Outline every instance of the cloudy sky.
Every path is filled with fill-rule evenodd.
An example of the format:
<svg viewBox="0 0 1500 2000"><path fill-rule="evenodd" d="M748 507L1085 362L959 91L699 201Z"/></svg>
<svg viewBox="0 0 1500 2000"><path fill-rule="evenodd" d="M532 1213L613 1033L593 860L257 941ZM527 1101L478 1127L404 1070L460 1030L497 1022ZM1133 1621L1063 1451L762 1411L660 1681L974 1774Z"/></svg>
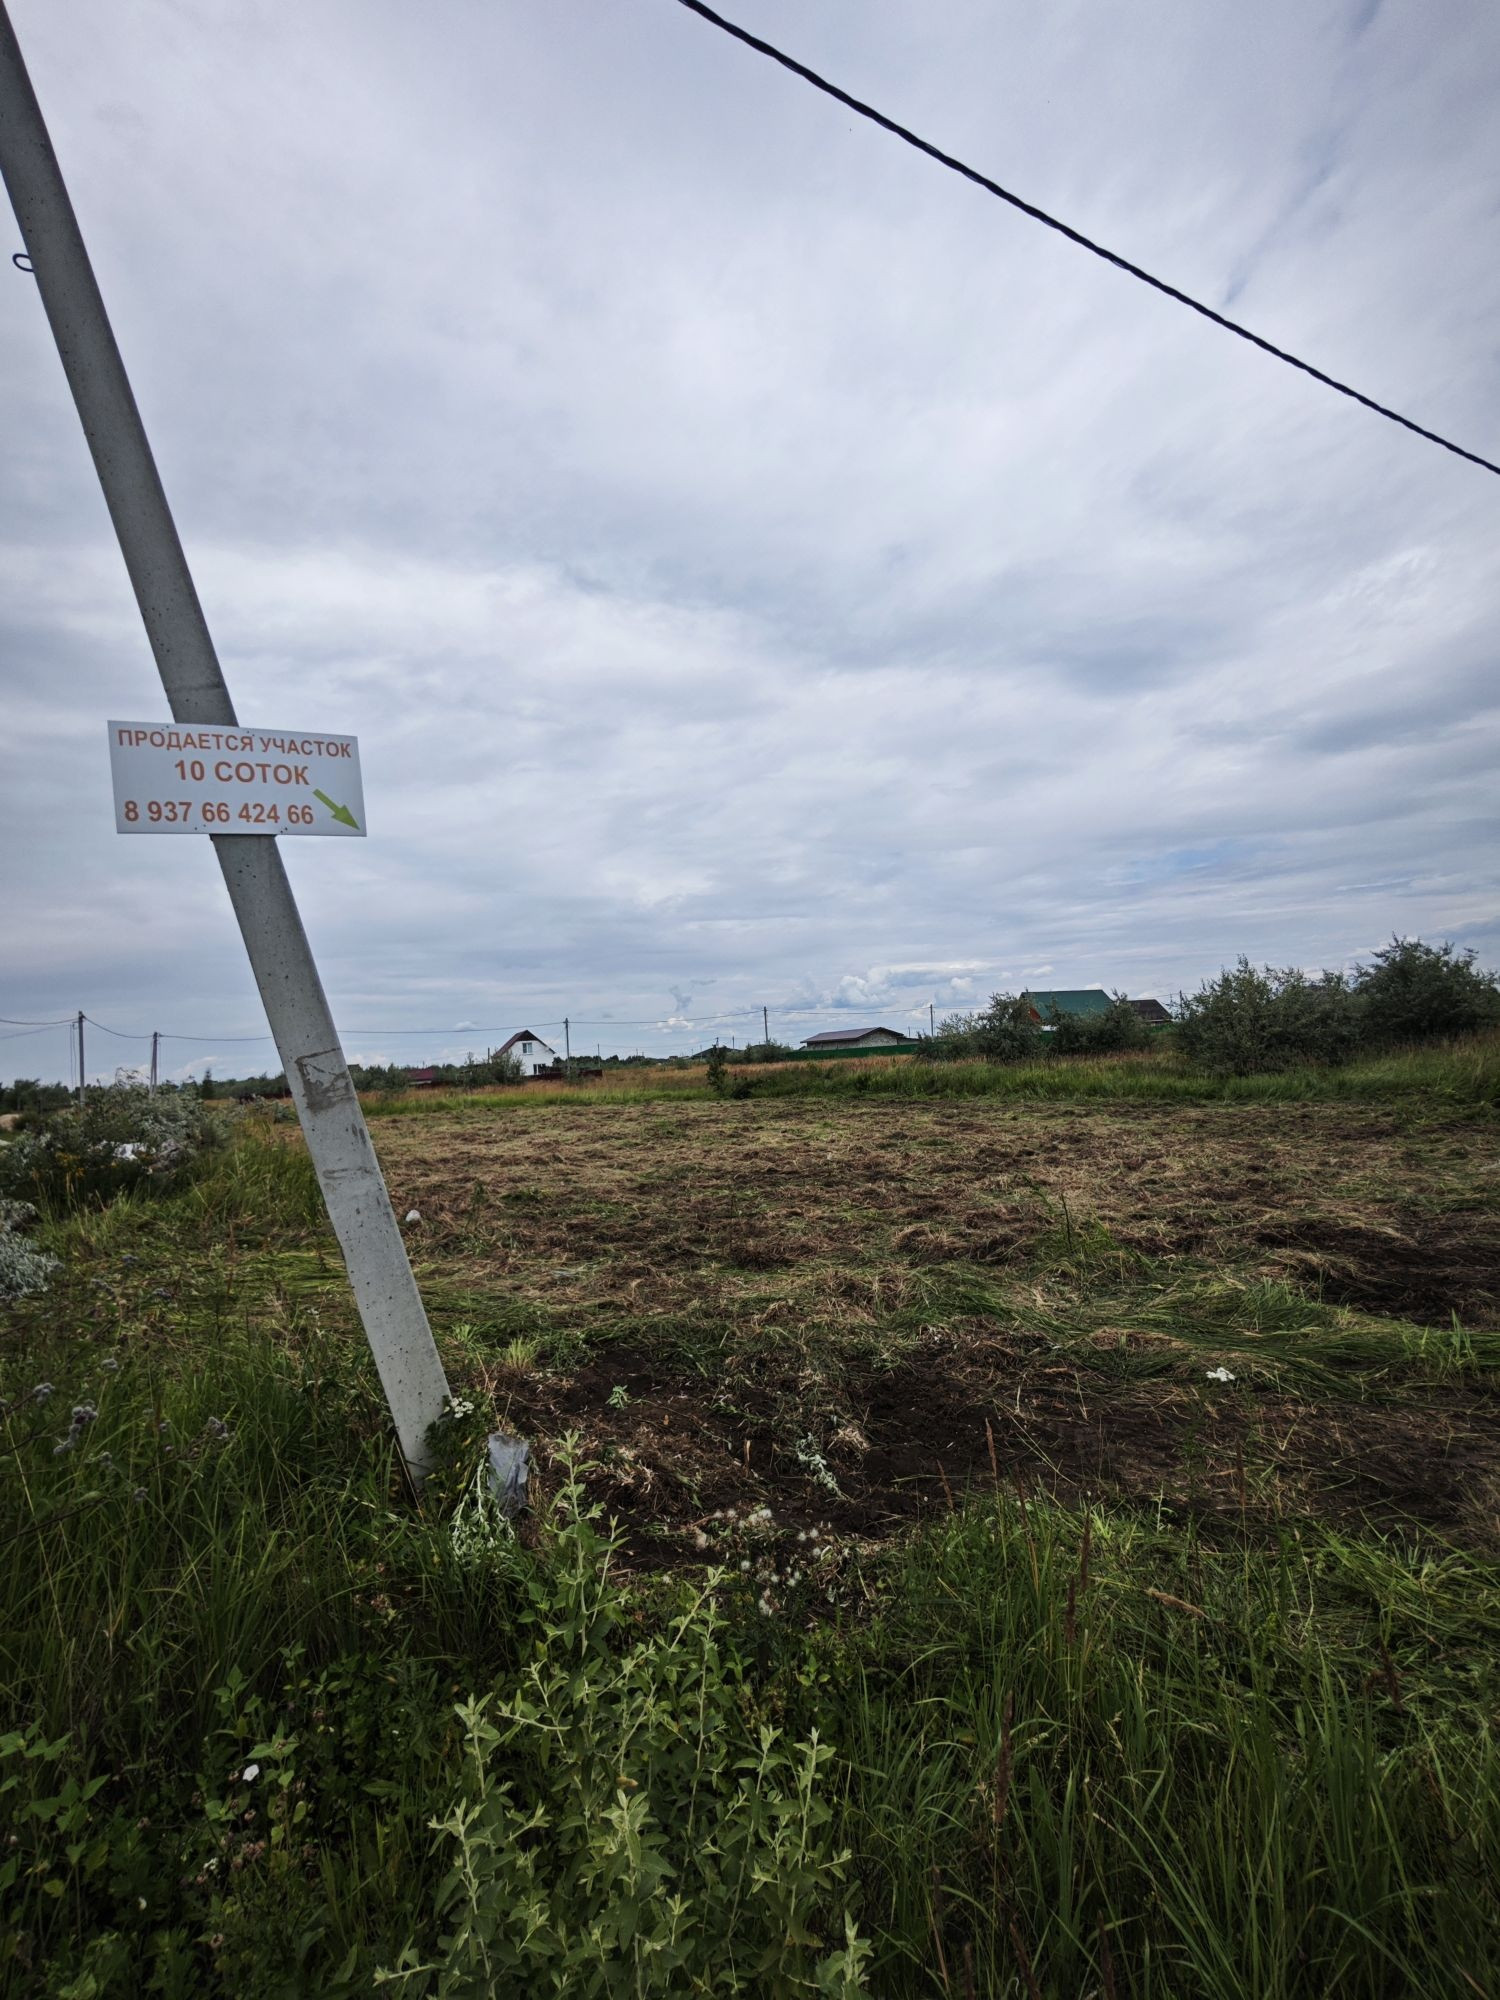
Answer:
<svg viewBox="0 0 1500 2000"><path fill-rule="evenodd" d="M1235 957L1343 965L1397 932L1454 939L1500 961L1496 882L1500 481L1361 411L1039 229L664 0L298 0L9 0L242 719L360 736L370 839L290 846L287 860L351 1056L432 1060L570 1015L575 1048L682 1050L725 1036L867 1023L912 1026L1002 988L1098 984L1169 997ZM1259 1L725 0L738 19L1028 197L1325 368L1490 457L1499 454L1500 13L1482 0ZM4 907L0 1013L24 1022L81 1008L114 1027L205 1037L167 1044L166 1066L261 1067L264 1021L207 843L115 836L103 722L167 712L33 281L0 266L0 660ZM0 1047L0 1073L63 1072L67 1038L51 1030ZM141 1058L141 1043L92 1038L90 1068Z"/></svg>

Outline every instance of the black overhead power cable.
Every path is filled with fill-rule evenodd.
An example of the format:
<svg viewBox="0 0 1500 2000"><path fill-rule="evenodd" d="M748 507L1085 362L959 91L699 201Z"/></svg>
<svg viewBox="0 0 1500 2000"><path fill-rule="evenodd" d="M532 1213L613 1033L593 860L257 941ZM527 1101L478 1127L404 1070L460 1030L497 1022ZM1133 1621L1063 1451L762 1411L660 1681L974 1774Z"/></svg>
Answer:
<svg viewBox="0 0 1500 2000"><path fill-rule="evenodd" d="M780 49L717 13L702 0L677 0L679 4L847 107L1044 226L1238 337L1368 409L1481 468L1500 476L1500 466L1380 403L1275 344L1061 221L842 89Z"/></svg>

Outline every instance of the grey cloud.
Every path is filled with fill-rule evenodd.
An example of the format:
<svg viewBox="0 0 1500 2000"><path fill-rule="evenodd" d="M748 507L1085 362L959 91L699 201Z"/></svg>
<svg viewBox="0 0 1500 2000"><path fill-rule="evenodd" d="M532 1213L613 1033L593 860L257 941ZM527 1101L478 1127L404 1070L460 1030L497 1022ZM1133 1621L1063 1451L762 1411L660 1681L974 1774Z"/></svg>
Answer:
<svg viewBox="0 0 1500 2000"><path fill-rule="evenodd" d="M281 16L151 0L127 17L98 0L59 12L21 0L15 8L242 715L357 731L373 828L368 844L301 844L290 864L350 1046L420 1053L365 1029L745 1015L761 1004L923 1006L950 982L1039 978L1171 991L1239 952L1333 963L1395 929L1453 933L1500 957L1487 653L1494 626L1493 501L1486 479L1232 344L823 104L674 10L455 5L441 31L389 0ZM1247 17L1149 3L1120 21L1093 8L746 3L746 19L1036 197L1266 330L1480 446L1499 432L1489 353L1500 277L1487 256L1500 25L1463 0L1440 38L1400 11L1324 16L1282 0ZM0 753L8 853L7 1014L113 1007L126 1025L251 1034L262 1022L211 859L194 841L119 841L111 831L102 718L161 709L153 671L34 294L0 286L0 384L11 419L0 513L0 644L12 724ZM618 1031L622 1046L692 1046L689 1025Z"/></svg>

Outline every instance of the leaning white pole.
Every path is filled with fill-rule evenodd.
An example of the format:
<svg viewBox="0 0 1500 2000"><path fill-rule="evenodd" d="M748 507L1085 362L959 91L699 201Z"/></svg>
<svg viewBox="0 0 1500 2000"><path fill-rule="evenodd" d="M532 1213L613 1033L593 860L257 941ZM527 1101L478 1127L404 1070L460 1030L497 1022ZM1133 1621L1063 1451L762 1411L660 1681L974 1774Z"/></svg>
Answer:
<svg viewBox="0 0 1500 2000"><path fill-rule="evenodd" d="M48 134L4 2L0 0L0 164L175 721L234 727L236 717L143 426ZM418 1481L425 1470L425 1433L444 1408L447 1383L275 838L247 835L215 838L213 842L409 1468Z"/></svg>

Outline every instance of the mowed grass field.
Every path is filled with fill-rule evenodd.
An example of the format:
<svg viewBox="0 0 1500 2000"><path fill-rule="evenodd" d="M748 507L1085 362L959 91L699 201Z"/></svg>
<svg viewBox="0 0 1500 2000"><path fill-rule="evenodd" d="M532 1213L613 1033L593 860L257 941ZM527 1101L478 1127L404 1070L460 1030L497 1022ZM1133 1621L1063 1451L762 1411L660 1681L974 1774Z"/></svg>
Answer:
<svg viewBox="0 0 1500 2000"><path fill-rule="evenodd" d="M709 1098L518 1092L377 1118L372 1127L461 1409L420 1505L403 1487L376 1384L295 1132L257 1121L185 1191L49 1221L43 1239L65 1261L50 1291L5 1309L0 1365L8 1462L0 1527L0 1991L19 1994L448 1992L1191 1996L1500 1994L1500 1126L1483 1093L1413 1087L1158 1100L1103 1088L1089 1065L1074 1098L1049 1094ZM533 1511L515 1534L482 1524L471 1483L485 1433L499 1424L533 1443Z"/></svg>

